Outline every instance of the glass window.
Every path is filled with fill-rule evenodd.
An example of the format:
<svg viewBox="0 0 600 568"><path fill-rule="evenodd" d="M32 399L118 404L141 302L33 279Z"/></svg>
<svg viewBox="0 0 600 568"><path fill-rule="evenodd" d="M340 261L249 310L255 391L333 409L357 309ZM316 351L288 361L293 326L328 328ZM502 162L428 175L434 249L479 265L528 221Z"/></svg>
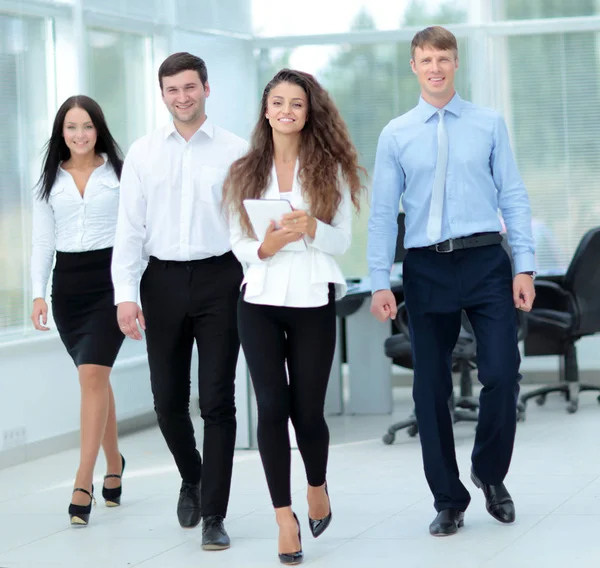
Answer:
<svg viewBox="0 0 600 568"><path fill-rule="evenodd" d="M22 332L30 326L28 319L31 308L29 293L30 232L31 190L40 173L40 154L49 132L47 101L46 54L47 28L44 19L11 17L0 14L0 114L2 121L0 138L0 338L7 333Z"/></svg>
<svg viewBox="0 0 600 568"><path fill-rule="evenodd" d="M292 18L286 10L274 9L272 0L253 0L252 11L254 31L257 36L281 36L342 33L359 30L394 30L402 27L441 24L459 23L468 21L467 9L470 0L443 0L435 2L420 0L411 0L407 2L392 2L388 0L371 0L367 3L363 0L304 0L293 13Z"/></svg>
<svg viewBox="0 0 600 568"><path fill-rule="evenodd" d="M147 57L147 38L140 35L97 29L88 29L88 80L90 96L96 100L103 109L110 131L125 153L132 142L147 132L149 110L151 95L148 91L147 69L149 68Z"/></svg>
<svg viewBox="0 0 600 568"><path fill-rule="evenodd" d="M596 111L600 106L600 68L598 51L600 34L591 32L579 33L530 35L495 40L500 66L504 71L498 78L503 87L501 106L510 128L516 157L532 203L537 250L538 270L543 271L564 267L568 264L580 239L587 230L600 224L600 161L600 113Z"/></svg>
<svg viewBox="0 0 600 568"><path fill-rule="evenodd" d="M599 3L595 0L493 0L493 16L497 20L547 19L546 18L568 17L589 16L599 14Z"/></svg>
<svg viewBox="0 0 600 568"><path fill-rule="evenodd" d="M313 73L330 93L348 126L352 139L358 150L361 164L367 169L369 176L366 184L369 189L372 176L378 139L383 128L392 119L408 111L418 103L420 90L417 80L410 66L410 42L337 46L304 46L292 49L279 49L263 50L259 55L259 86L260 92L278 70L286 66ZM368 273L366 257L367 225L369 214L368 198L364 197L360 214L354 218L352 247L339 261L346 277L362 277ZM468 41L459 41L460 66L456 76L457 89L463 98L470 99L471 91L468 79Z"/></svg>
<svg viewBox="0 0 600 568"><path fill-rule="evenodd" d="M189 23L193 22L194 27L206 30L210 29L247 34L252 34L252 4L251 0L210 0L177 0L177 21L181 27L189 29Z"/></svg>

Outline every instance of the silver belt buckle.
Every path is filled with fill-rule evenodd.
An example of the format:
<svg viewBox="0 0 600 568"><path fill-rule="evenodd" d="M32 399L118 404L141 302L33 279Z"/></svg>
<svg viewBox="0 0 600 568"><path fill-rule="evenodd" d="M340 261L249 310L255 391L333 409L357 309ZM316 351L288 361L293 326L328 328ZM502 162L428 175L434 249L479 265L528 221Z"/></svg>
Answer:
<svg viewBox="0 0 600 568"><path fill-rule="evenodd" d="M444 253L450 253L454 251L453 243L453 239L448 239L449 245L449 249L445 250L447 249L442 250L439 248L442 243L437 243L435 246L435 251L438 253L446 254Z"/></svg>

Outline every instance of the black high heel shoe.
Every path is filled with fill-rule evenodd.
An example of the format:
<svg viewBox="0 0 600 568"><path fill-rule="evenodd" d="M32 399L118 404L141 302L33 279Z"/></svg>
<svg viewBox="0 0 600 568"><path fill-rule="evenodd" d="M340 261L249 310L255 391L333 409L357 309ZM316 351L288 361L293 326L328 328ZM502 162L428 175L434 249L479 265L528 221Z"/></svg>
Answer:
<svg viewBox="0 0 600 568"><path fill-rule="evenodd" d="M73 493L78 491L84 493L90 497L90 504L86 506L78 505L71 503L68 510L70 518L71 525L75 527L83 527L88 525L92 507L92 504L96 504L96 501L93 495L93 484L91 493L85 489L81 488L74 488Z"/></svg>
<svg viewBox="0 0 600 568"><path fill-rule="evenodd" d="M120 505L121 496L122 492L122 485L115 488L107 488L103 485L102 491L102 495L105 501L106 507L116 507ZM122 467L121 474L111 474L104 476L104 479L111 478L116 478L121 479L124 471L126 462L124 457L121 454L122 463Z"/></svg>
<svg viewBox="0 0 600 568"><path fill-rule="evenodd" d="M326 530L330 524L332 519L332 515L331 504L328 493L327 484L325 486L325 492L327 495L329 502L329 508L330 510L327 516L322 519L314 520L309 517L309 526L312 534L315 539L322 534Z"/></svg>
<svg viewBox="0 0 600 568"><path fill-rule="evenodd" d="M301 537L301 529L299 521L295 513L292 513L295 519L298 526L298 534L300 545L300 550L295 552L287 553L279 553L279 559L282 564L289 565L295 565L299 564L303 561L303 557Z"/></svg>

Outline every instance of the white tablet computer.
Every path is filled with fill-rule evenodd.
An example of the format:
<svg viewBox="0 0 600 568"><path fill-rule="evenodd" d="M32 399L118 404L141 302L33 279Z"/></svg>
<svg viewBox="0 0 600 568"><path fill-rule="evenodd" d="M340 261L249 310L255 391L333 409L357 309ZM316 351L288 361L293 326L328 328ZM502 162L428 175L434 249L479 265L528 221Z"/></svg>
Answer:
<svg viewBox="0 0 600 568"><path fill-rule="evenodd" d="M243 203L248 215L254 231L259 240L263 239L271 221L278 223L283 215L294 210L288 200L274 199L245 199ZM287 244L281 251L305 251L307 248L304 239Z"/></svg>

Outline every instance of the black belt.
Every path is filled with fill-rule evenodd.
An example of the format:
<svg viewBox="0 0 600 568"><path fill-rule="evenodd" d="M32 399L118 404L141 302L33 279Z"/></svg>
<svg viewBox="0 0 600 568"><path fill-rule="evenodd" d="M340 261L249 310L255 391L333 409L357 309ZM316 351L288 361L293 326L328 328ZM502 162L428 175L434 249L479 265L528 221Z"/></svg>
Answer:
<svg viewBox="0 0 600 568"><path fill-rule="evenodd" d="M431 246L425 247L421 247L421 250L431 250L440 253L449 253L454 251L498 244L502 243L502 237L499 233L491 232L484 233L480 233L465 237L454 239L449 239Z"/></svg>
<svg viewBox="0 0 600 568"><path fill-rule="evenodd" d="M206 264L219 264L235 260L235 257L232 251L228 251L222 255L209 257L202 259L183 261L163 260L153 256L149 256L149 265L157 264L162 265L166 268L170 266L194 268L194 267Z"/></svg>

